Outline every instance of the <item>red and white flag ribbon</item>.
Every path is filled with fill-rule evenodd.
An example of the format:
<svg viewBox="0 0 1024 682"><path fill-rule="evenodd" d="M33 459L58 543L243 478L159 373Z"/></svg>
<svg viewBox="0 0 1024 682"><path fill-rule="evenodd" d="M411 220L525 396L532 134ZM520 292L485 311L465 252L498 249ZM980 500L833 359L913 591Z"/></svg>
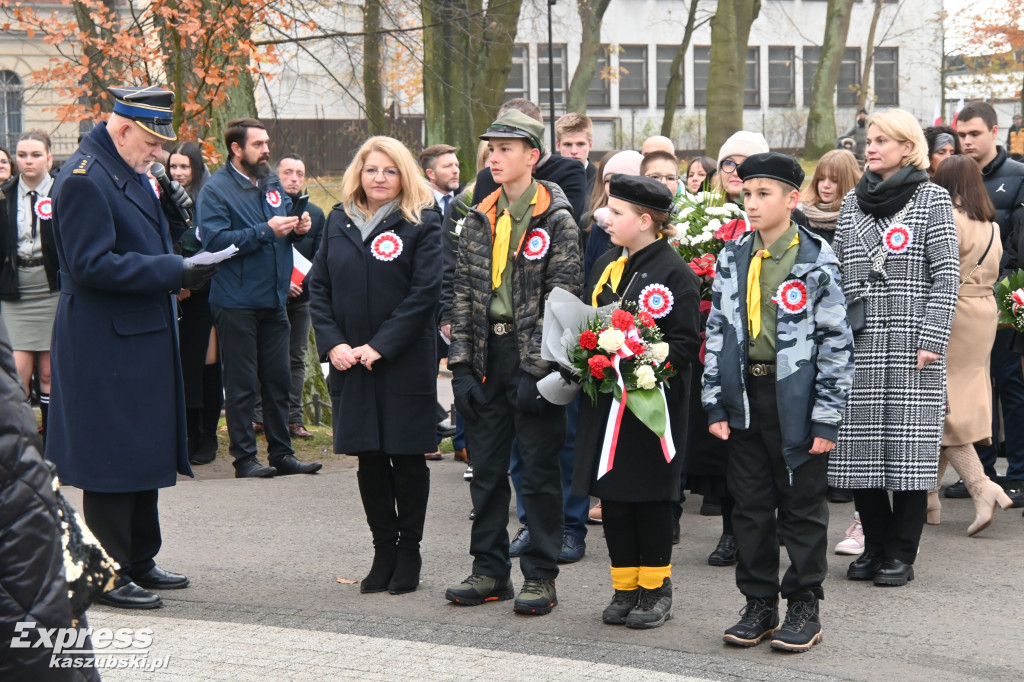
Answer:
<svg viewBox="0 0 1024 682"><path fill-rule="evenodd" d="M306 258L293 246L293 268L291 276L291 282L297 286L301 287L306 276L312 267L312 263Z"/></svg>

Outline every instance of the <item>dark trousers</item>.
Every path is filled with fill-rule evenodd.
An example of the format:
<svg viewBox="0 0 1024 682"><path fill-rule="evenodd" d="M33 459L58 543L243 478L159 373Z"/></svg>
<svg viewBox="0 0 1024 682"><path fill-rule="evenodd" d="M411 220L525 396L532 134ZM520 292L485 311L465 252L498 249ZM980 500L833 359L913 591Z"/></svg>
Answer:
<svg viewBox="0 0 1024 682"><path fill-rule="evenodd" d="M827 573L827 531L829 515L826 499L827 479L827 455L815 456L792 472L792 485L783 454L779 410L775 390L775 375L763 377L749 377L748 392L751 414L750 429L732 429L729 437L728 488L734 500L732 516L733 530L738 549L736 581L741 593L750 598L771 598L779 594L780 536L783 541L791 562L781 581L781 596L787 599L809 589L819 597L823 596L821 585Z"/></svg>
<svg viewBox="0 0 1024 682"><path fill-rule="evenodd" d="M888 491L884 489L854 489L855 504L865 535L865 551L888 558L893 558L909 565L915 562L927 512L927 491L893 491L891 505Z"/></svg>
<svg viewBox="0 0 1024 682"><path fill-rule="evenodd" d="M288 361L290 327L285 309L233 309L213 306L213 311L220 344L225 395L225 413L230 441L230 452L236 461L257 456L258 449L252 422L257 392L262 393L263 419L271 465L288 455L293 455L287 421L290 380Z"/></svg>
<svg viewBox="0 0 1024 682"><path fill-rule="evenodd" d="M672 521L671 502L664 501L637 503L602 500L602 511L603 527L612 567L660 567L671 564L672 538Z"/></svg>
<svg viewBox="0 0 1024 682"><path fill-rule="evenodd" d="M158 490L121 493L106 493L83 491L83 515L88 527L114 561L120 565L118 573L123 579L144 574L155 566L155 557L162 544L158 511Z"/></svg>
<svg viewBox="0 0 1024 682"><path fill-rule="evenodd" d="M579 409L579 396L575 400L565 406L566 414L566 437L559 451L559 460L561 471L563 494L564 533L572 535L581 540L587 536L586 522L589 512L590 496L575 496L571 494L575 447L575 440ZM522 500L521 487L523 463L519 451L518 444L514 442L509 470L516 495L518 521L524 526L530 526Z"/></svg>
<svg viewBox="0 0 1024 682"><path fill-rule="evenodd" d="M988 446L976 446L979 457L989 478L996 480L997 475L995 466L999 451L998 437L999 429L999 407L1001 403L1006 456L1008 465L1006 479L1014 481L1024 481L1024 376L1021 365L1021 355L1009 349L1014 333L1013 329L1002 329L997 332L991 356L990 370L995 394L993 404L993 444Z"/></svg>
<svg viewBox="0 0 1024 682"><path fill-rule="evenodd" d="M521 490L523 507L530 521L531 547L520 559L520 568L527 579L554 579L558 573L556 560L561 548L563 528L562 489L558 454L565 437L565 408L546 403L539 415L517 410L517 389L522 374L518 350L513 335L491 335L488 339L487 381L482 385L488 403L477 407L477 420L466 418L467 430L472 448L473 476L471 483L471 497L476 516L472 527L470 552L474 557L473 572L498 578L508 576L512 570L508 552L509 538L507 529L511 491L507 477L513 440L518 440L523 466Z"/></svg>
<svg viewBox="0 0 1024 682"><path fill-rule="evenodd" d="M291 298L286 307L290 327L289 340L289 359L291 383L289 392L288 419L289 424L304 424L303 411L303 391L306 373L306 357L311 319L309 300L296 302ZM257 392L253 421L263 424L262 400Z"/></svg>

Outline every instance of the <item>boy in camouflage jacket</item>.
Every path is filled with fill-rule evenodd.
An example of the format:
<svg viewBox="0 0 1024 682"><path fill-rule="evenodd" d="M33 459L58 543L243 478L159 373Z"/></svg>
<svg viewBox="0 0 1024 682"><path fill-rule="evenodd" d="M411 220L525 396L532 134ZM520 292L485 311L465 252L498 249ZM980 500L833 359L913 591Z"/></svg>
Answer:
<svg viewBox="0 0 1024 682"><path fill-rule="evenodd" d="M791 221L804 174L795 158L768 152L751 156L739 167L749 224L755 229L724 246L718 261L708 328L702 400L714 435L726 441L729 449L728 486L736 501L732 519L738 548L737 585L748 601L740 621L723 635L727 643L750 647L771 636L771 647L792 651L806 651L822 639L818 605L827 568L827 453L834 448L853 374L853 347L837 260L828 244ZM781 595L789 600L788 614L780 628L778 611L780 537L792 561L781 582Z"/></svg>

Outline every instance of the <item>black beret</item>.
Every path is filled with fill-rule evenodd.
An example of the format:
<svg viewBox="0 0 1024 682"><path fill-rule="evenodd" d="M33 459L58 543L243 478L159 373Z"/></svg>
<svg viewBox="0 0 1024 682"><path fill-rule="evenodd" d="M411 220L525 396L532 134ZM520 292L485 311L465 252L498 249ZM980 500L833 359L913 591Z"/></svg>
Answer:
<svg viewBox="0 0 1024 682"><path fill-rule="evenodd" d="M805 178L805 173L796 159L790 156L775 152L769 152L749 156L737 169L738 176L744 181L755 178L770 178L788 184L799 190Z"/></svg>
<svg viewBox="0 0 1024 682"><path fill-rule="evenodd" d="M659 181L652 178L622 174L615 174L610 177L609 195L627 202L667 213L671 211L673 196L671 191Z"/></svg>

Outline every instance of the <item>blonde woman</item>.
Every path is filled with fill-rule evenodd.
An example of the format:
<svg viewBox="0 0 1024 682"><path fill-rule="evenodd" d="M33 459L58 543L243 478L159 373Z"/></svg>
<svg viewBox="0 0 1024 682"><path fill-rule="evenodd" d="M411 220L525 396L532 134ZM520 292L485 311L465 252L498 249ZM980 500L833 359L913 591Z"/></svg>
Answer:
<svg viewBox="0 0 1024 682"><path fill-rule="evenodd" d="M863 328L854 325L855 375L837 445L829 461L829 482L833 487L852 489L865 536L865 551L848 569L849 580L873 580L876 585L904 585L914 578L914 564L926 515L927 491L935 489L946 402L946 351L956 306L960 271L956 229L949 192L929 182L928 147L919 123L910 113L894 109L872 115L867 122L867 171L842 203L833 246L841 267L846 300L861 297L864 303ZM880 271L868 288L871 270Z"/></svg>
<svg viewBox="0 0 1024 682"><path fill-rule="evenodd" d="M436 449L436 308L442 280L440 215L413 156L399 141L386 137L372 137L363 144L342 178L343 201L329 215L323 244L316 255L310 276L311 314L322 361L330 361L329 387L332 401L335 452L358 456L358 484L375 550L372 568L359 587L363 593L388 591L396 595L417 590L421 565L420 548L429 490L429 470L422 454Z"/></svg>

